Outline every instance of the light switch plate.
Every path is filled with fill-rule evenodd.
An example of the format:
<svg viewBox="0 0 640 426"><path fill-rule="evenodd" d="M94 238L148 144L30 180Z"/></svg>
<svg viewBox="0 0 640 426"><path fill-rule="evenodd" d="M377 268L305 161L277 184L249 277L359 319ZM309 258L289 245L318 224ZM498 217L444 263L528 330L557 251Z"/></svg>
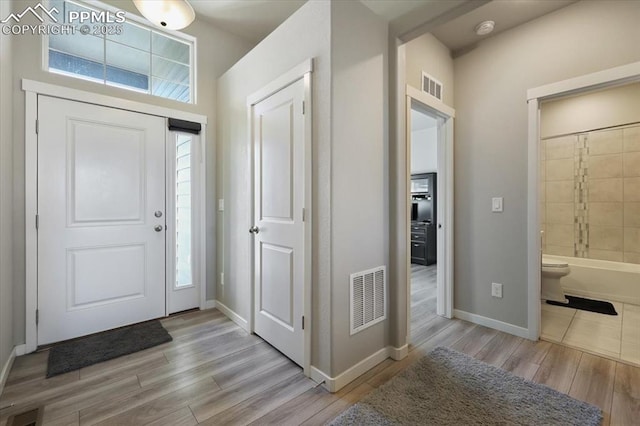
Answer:
<svg viewBox="0 0 640 426"><path fill-rule="evenodd" d="M493 198L492 199L492 212L503 212L503 197L495 197Z"/></svg>

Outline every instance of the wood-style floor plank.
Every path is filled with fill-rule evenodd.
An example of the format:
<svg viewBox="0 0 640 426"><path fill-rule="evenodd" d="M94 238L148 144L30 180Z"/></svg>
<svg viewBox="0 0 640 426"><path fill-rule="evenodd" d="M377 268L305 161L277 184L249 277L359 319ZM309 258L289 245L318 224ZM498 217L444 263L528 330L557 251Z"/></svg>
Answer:
<svg viewBox="0 0 640 426"><path fill-rule="evenodd" d="M504 363L501 367L502 368L528 380L532 380L551 347L551 343L543 341L534 342L529 340L523 340L512 354Z"/></svg>
<svg viewBox="0 0 640 426"><path fill-rule="evenodd" d="M617 363L616 367L614 391L613 393L611 413L611 425L630 426L640 424L640 368L635 367L625 364Z"/></svg>
<svg viewBox="0 0 640 426"><path fill-rule="evenodd" d="M592 404L601 408L603 412L603 426L609 425L610 418L615 376L616 362L587 353L583 353L570 389L569 395L575 398Z"/></svg>
<svg viewBox="0 0 640 426"><path fill-rule="evenodd" d="M190 312L161 320L173 337L173 341L153 348L50 379L45 379L48 350L16 358L0 400L4 405L14 402L15 406L0 411L0 426L5 426L9 416L43 406L44 425L108 424L113 425L165 425L190 426L201 422L205 424L316 425L326 424L350 406L403 371L437 346L452 347L483 361L544 384L601 407L604 411L606 425L636 425L640 414L640 368L620 363L548 342L534 342L459 320L449 320L435 315L435 268L412 267L417 279L417 287L412 289L411 343L408 356L401 361L384 360L333 395L303 376L300 368L256 336L247 334L216 310Z"/></svg>
<svg viewBox="0 0 640 426"><path fill-rule="evenodd" d="M152 422L144 424L146 426L193 426L198 424L190 409L187 406L166 416L160 418Z"/></svg>
<svg viewBox="0 0 640 426"><path fill-rule="evenodd" d="M534 382L546 385L563 393L569 392L581 359L582 352L571 348L557 345L552 345L540 367L533 378Z"/></svg>
<svg viewBox="0 0 640 426"><path fill-rule="evenodd" d="M334 394L330 393L322 387L314 386L314 387L269 412L251 423L252 426L267 425L275 425L290 426L299 425L340 398Z"/></svg>

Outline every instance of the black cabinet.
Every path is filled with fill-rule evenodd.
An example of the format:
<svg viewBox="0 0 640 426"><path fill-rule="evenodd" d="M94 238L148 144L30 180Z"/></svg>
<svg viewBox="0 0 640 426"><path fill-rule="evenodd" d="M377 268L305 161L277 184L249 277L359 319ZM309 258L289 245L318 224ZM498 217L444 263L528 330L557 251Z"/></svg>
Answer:
<svg viewBox="0 0 640 426"><path fill-rule="evenodd" d="M430 224L418 222L411 222L411 262L416 264L429 265L436 263L436 233L434 224Z"/></svg>
<svg viewBox="0 0 640 426"><path fill-rule="evenodd" d="M411 259L412 263L427 265L435 264L437 260L436 226L437 222L437 173L424 173L422 174L413 174L411 184L412 209L411 214Z"/></svg>

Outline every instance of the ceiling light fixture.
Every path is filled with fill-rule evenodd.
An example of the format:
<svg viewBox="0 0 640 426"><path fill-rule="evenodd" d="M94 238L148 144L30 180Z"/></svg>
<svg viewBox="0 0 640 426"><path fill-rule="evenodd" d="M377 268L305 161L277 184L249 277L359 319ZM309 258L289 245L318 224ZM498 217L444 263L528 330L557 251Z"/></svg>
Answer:
<svg viewBox="0 0 640 426"><path fill-rule="evenodd" d="M495 21L488 20L482 22L475 27L475 31L477 35L481 36L486 35L490 33L494 30L495 25Z"/></svg>
<svg viewBox="0 0 640 426"><path fill-rule="evenodd" d="M193 22L195 18L195 14L194 10L187 0L133 0L134 4L144 17L155 25L159 27L173 30L177 30L185 28Z"/></svg>

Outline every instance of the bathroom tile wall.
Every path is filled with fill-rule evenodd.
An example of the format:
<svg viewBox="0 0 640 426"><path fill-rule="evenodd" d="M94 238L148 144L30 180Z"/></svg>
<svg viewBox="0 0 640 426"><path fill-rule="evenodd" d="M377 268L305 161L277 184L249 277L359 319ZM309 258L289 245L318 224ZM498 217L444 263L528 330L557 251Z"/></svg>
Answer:
<svg viewBox="0 0 640 426"><path fill-rule="evenodd" d="M640 263L640 126L633 126L553 138L543 141L541 152L541 212L543 227L543 253L633 263Z"/></svg>

